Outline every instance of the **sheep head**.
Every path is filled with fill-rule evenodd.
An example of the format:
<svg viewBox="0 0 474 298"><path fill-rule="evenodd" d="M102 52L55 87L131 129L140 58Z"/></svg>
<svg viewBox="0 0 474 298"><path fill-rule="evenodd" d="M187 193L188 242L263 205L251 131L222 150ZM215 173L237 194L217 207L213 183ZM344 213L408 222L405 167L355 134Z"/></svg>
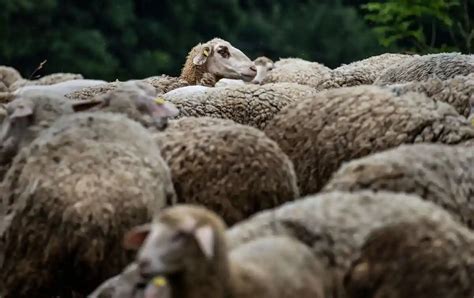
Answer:
<svg viewBox="0 0 474 298"><path fill-rule="evenodd" d="M254 63L240 50L236 48L226 41L218 38L214 38L206 43L195 46L190 52L182 72L181 77L191 84L199 84L204 74L208 73L215 76L217 82L220 78L236 79L240 79L249 83L255 76L257 70Z"/></svg>
<svg viewBox="0 0 474 298"><path fill-rule="evenodd" d="M261 84L269 71L271 71L274 67L274 62L270 59L264 56L261 56L254 60L254 62L256 66L257 71L257 75L255 77L252 81L252 83L259 84Z"/></svg>
<svg viewBox="0 0 474 298"><path fill-rule="evenodd" d="M152 224L135 227L124 236L124 244L126 248L138 249L137 261L141 275L146 279L161 275L196 272L200 266L207 266L213 260L220 257L224 248L222 244L225 226L221 219L213 213L201 207L185 205L178 205L163 210Z"/></svg>
<svg viewBox="0 0 474 298"><path fill-rule="evenodd" d="M159 130L164 130L167 126L168 118L177 116L179 113L178 109L171 103L165 101L157 95L156 89L152 86L146 83L138 81L129 81L119 85L117 89L110 91L91 100L86 100L78 101L73 104L75 111L91 110L92 109L125 114L130 118L142 123L146 126L153 126Z"/></svg>

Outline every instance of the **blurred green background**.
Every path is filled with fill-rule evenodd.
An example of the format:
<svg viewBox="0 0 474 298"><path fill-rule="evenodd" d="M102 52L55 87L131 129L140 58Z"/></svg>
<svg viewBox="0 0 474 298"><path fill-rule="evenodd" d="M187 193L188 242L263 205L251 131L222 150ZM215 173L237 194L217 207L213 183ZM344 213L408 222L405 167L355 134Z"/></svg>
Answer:
<svg viewBox="0 0 474 298"><path fill-rule="evenodd" d="M470 54L474 46L474 0L388 0L384 1L342 0L185 0L99 0L89 1L67 0L0 0L0 65L10 65L20 70L25 77L29 77L42 61L47 60L42 70L34 75L56 72L78 72L89 78L99 78L108 80L138 78L161 74L178 75L187 53L196 43L216 37L222 37L241 49L252 59L262 55L275 59L292 56L320 62L330 67L334 67L384 52L410 52L425 53L445 51L459 51Z"/></svg>

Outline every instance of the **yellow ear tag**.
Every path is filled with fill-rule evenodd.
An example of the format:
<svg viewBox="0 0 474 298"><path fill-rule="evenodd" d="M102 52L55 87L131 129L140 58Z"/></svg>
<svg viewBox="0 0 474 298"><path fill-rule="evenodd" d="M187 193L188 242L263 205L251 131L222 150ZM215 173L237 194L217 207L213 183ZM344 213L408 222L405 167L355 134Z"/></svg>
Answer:
<svg viewBox="0 0 474 298"><path fill-rule="evenodd" d="M209 56L209 51L206 49L205 48L203 52L206 57Z"/></svg>
<svg viewBox="0 0 474 298"><path fill-rule="evenodd" d="M165 104L165 100L163 98L159 97L154 100L156 104L163 105L161 104Z"/></svg>
<svg viewBox="0 0 474 298"><path fill-rule="evenodd" d="M158 276L154 278L153 277L152 284L158 288L161 287L165 286L167 283L166 279L165 278L161 276Z"/></svg>
<svg viewBox="0 0 474 298"><path fill-rule="evenodd" d="M471 125L474 126L474 116L471 120Z"/></svg>

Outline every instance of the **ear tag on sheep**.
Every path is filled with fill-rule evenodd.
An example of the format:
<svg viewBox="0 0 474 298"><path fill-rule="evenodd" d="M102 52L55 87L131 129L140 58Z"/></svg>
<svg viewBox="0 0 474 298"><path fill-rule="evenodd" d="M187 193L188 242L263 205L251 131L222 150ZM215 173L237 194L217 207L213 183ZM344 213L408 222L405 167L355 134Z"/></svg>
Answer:
<svg viewBox="0 0 474 298"><path fill-rule="evenodd" d="M197 242L201 250L204 254L209 260L213 258L214 254L214 237L212 228L208 225L200 227L194 231L194 235Z"/></svg>
<svg viewBox="0 0 474 298"><path fill-rule="evenodd" d="M161 97L159 97L154 100L155 102L156 103L160 105L165 104L165 100Z"/></svg>
<svg viewBox="0 0 474 298"><path fill-rule="evenodd" d="M155 287L159 288L167 285L167 283L166 279L162 276L157 276L152 279L152 283Z"/></svg>
<svg viewBox="0 0 474 298"><path fill-rule="evenodd" d="M209 55L209 50L208 49L204 49L203 53L204 55L204 56L208 57Z"/></svg>

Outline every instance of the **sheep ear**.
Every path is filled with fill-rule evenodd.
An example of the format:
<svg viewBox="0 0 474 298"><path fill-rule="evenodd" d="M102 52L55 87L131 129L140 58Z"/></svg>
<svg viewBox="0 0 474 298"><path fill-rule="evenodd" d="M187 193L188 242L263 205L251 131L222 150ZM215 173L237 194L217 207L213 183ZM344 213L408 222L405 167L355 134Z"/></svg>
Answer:
<svg viewBox="0 0 474 298"><path fill-rule="evenodd" d="M212 49L208 46L203 46L199 54L194 57L193 60L193 64L196 65L201 65L205 64L212 51Z"/></svg>
<svg viewBox="0 0 474 298"><path fill-rule="evenodd" d="M147 237L150 231L151 226L150 224L147 224L139 226L133 228L125 234L123 241L123 246L127 249L129 249L138 250L141 246Z"/></svg>
<svg viewBox="0 0 474 298"><path fill-rule="evenodd" d="M153 117L156 118L165 118L174 117L178 115L179 111L173 103L167 102L162 98L159 97L155 99L155 101L156 105L154 106L153 113Z"/></svg>
<svg viewBox="0 0 474 298"><path fill-rule="evenodd" d="M33 114L33 109L31 105L29 104L23 104L19 106L17 106L15 107L13 112L10 116L10 119L21 118L23 118L29 116Z"/></svg>
<svg viewBox="0 0 474 298"><path fill-rule="evenodd" d="M214 255L214 235L212 227L208 225L207 225L197 228L194 232L194 236L201 250L208 259L212 259Z"/></svg>
<svg viewBox="0 0 474 298"><path fill-rule="evenodd" d="M94 99L90 100L83 100L77 101L72 104L73 109L75 112L79 112L83 111L88 110L99 105L103 103L103 101L101 100L97 100Z"/></svg>

